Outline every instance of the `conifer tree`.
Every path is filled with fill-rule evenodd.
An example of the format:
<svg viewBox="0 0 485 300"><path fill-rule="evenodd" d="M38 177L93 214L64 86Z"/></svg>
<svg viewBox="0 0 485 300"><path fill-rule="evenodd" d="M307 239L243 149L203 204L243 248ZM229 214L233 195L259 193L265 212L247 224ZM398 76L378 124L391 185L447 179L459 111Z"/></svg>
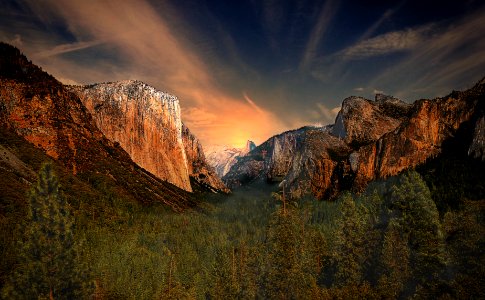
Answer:
<svg viewBox="0 0 485 300"><path fill-rule="evenodd" d="M316 285L316 280L314 276L305 270L303 265L304 245L304 237L302 233L303 224L296 211L292 208L284 207L274 214L270 221L270 225L268 235L267 272L265 278L265 288L268 298L275 299L289 299L310 298L309 294Z"/></svg>
<svg viewBox="0 0 485 300"><path fill-rule="evenodd" d="M384 235L380 259L380 266L381 276L379 279L377 287L381 296L387 299L395 299L399 297L410 276L410 270L409 261L410 251L408 245L408 234L404 232L398 221L395 219L391 219Z"/></svg>
<svg viewBox="0 0 485 300"><path fill-rule="evenodd" d="M434 289L433 285L436 285L442 275L446 265L446 258L444 238L442 231L437 208L431 197L430 191L418 173L414 172L409 172L399 177L399 183L393 186L391 191L392 205L401 213L397 218L401 224L402 232L409 236L408 244L410 249L410 254L409 258L412 269L413 285L420 285L425 286L427 290ZM409 290L414 290L412 286Z"/></svg>
<svg viewBox="0 0 485 300"><path fill-rule="evenodd" d="M43 298L56 299L73 299L86 298L92 291L92 285L88 278L88 272L79 259L79 244L75 239L73 233L73 219L65 199L59 189L59 184L52 165L47 163L41 167L37 184L31 188L28 196L30 207L27 224L24 230L24 235L19 247L19 265L14 271L10 282L4 290L4 295L8 298L31 299Z"/></svg>
<svg viewBox="0 0 485 300"><path fill-rule="evenodd" d="M220 249L218 253L212 273L213 277L211 291L211 297L214 299L235 299L238 291L237 281L235 279L234 272L231 259L226 252L227 249Z"/></svg>
<svg viewBox="0 0 485 300"><path fill-rule="evenodd" d="M342 204L341 217L339 221L335 236L335 250L334 257L336 265L336 271L335 278L337 285L343 286L348 285L359 285L363 279L363 267L366 256L366 223L363 215L359 210L351 195L347 193L342 196Z"/></svg>

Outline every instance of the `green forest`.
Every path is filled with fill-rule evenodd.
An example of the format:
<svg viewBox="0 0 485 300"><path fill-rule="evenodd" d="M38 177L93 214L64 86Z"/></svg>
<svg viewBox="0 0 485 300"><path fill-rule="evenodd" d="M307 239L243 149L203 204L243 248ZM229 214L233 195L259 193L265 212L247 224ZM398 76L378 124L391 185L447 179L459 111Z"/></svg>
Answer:
<svg viewBox="0 0 485 300"><path fill-rule="evenodd" d="M411 298L470 299L482 298L484 282L483 227L484 205L482 201L465 201L458 207L439 211L428 186L419 173L412 171L371 184L361 195L345 192L335 201L316 201L312 199L293 201L286 199L276 185L255 185L237 190L229 196L205 194L198 207L177 214L161 204L144 205L122 198L102 181L92 183L101 196L91 199L85 195L67 197L52 165L44 164L39 172L39 179L26 196L27 202L25 213L18 212L19 223L14 226L4 220L0 223L2 232L2 298L7 299L283 299L405 299Z"/></svg>

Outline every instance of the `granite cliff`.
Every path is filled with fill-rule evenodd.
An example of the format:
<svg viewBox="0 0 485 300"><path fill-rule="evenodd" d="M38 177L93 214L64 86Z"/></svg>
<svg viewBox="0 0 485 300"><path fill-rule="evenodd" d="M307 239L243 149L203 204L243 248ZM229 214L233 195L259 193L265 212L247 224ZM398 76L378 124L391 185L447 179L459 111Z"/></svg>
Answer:
<svg viewBox="0 0 485 300"><path fill-rule="evenodd" d="M223 178L231 189L256 180L275 181L284 181L284 188L293 197L297 198L309 193L320 199L331 199L343 190L361 191L370 181L395 175L404 170L415 167L440 154L443 142L454 138L461 126L466 123L473 123L473 139L467 146L469 155L483 159L484 147L484 79L471 89L463 92L454 92L445 97L431 100L419 100L410 105L392 97L378 94L374 101L358 97L350 97L344 100L341 109L336 118L335 124L320 128L314 127L304 127L297 130L289 131L273 137L239 160Z"/></svg>
<svg viewBox="0 0 485 300"><path fill-rule="evenodd" d="M192 191L191 178L209 188L210 190L228 192L227 188L206 163L201 144L197 139L182 123L180 104L177 97L160 91L140 81L129 80L119 82L95 84L91 85L70 87L72 91L76 93L93 117L98 128L112 141L118 143L130 156L136 163L159 178L167 181L187 191Z"/></svg>
<svg viewBox="0 0 485 300"><path fill-rule="evenodd" d="M144 203L163 202L178 210L194 204L193 196L171 184L159 179L136 164L127 153L116 143L107 138L97 126L91 115L76 94L52 77L33 64L17 49L7 44L0 43L0 126L2 130L2 140L23 140L42 150L69 172L88 182L88 185L93 184L94 179L109 182L121 192ZM22 174L17 166L22 166L21 162L8 166L8 174ZM21 159L22 153L18 153L15 157L24 164L29 164ZM23 180L27 186L31 179L28 175ZM6 143L3 147L9 150L10 145ZM30 174L22 167L24 174Z"/></svg>

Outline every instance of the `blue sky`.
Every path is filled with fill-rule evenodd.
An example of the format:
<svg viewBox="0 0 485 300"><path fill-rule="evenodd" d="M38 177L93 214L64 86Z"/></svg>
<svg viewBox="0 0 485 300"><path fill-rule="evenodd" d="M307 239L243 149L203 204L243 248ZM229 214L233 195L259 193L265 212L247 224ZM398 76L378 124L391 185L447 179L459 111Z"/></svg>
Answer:
<svg viewBox="0 0 485 300"><path fill-rule="evenodd" d="M203 1L101 0L97 1L41 0L10 1L0 0L0 40L15 44L35 63L65 83L84 84L129 79L139 79L179 97L184 121L207 147L217 144L243 145L248 138L260 143L279 132L305 125L332 123L343 99L353 94L371 98L379 91L396 96L406 101L443 96L451 91L469 88L485 75L485 6L479 1L399 1L346 1L342 0L318 1Z"/></svg>

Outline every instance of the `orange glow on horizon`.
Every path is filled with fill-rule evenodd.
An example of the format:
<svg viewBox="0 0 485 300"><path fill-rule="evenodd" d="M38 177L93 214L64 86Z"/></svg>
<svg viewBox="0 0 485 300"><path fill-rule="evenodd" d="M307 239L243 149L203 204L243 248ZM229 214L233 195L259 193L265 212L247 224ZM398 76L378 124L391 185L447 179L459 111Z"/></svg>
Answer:
<svg viewBox="0 0 485 300"><path fill-rule="evenodd" d="M219 97L212 97L207 105L202 105L190 108L182 109L182 118L191 131L198 137L205 149L210 148L214 145L235 147L240 148L245 147L248 140L252 140L258 145L284 129L283 125L272 112L268 111L256 106L255 102L242 102L234 99ZM183 107L183 100L181 104Z"/></svg>

